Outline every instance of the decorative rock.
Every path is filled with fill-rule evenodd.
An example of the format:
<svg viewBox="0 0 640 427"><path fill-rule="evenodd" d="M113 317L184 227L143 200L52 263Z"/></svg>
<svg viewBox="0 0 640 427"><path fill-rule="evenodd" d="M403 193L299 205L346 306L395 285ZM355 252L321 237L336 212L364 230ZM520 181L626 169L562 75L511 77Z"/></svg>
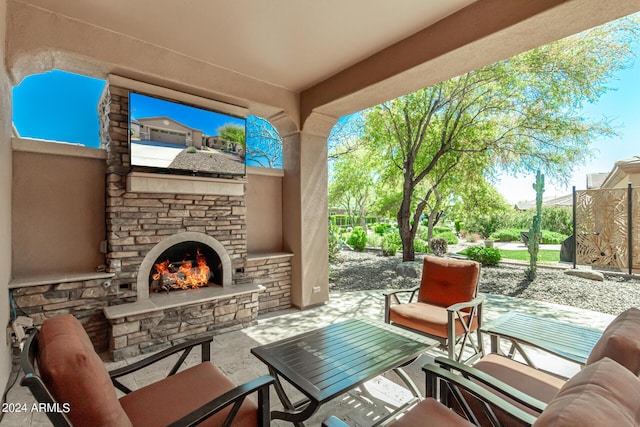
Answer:
<svg viewBox="0 0 640 427"><path fill-rule="evenodd" d="M417 278L419 277L421 273L419 267L418 263L404 262L406 263L401 263L396 266L395 270L397 274L404 277Z"/></svg>
<svg viewBox="0 0 640 427"><path fill-rule="evenodd" d="M567 275L579 277L586 279L598 281L604 281L604 274L598 271L588 270L578 270L571 269L563 271Z"/></svg>

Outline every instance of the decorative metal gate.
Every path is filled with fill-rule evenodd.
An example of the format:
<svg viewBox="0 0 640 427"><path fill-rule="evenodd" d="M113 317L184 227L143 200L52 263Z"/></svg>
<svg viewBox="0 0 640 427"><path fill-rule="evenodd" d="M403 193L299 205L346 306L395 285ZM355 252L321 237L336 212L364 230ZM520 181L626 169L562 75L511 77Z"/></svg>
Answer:
<svg viewBox="0 0 640 427"><path fill-rule="evenodd" d="M640 269L640 188L632 188L630 184L627 189L603 189L579 191L574 191L574 206L575 264L621 269L626 270L630 273L635 269Z"/></svg>

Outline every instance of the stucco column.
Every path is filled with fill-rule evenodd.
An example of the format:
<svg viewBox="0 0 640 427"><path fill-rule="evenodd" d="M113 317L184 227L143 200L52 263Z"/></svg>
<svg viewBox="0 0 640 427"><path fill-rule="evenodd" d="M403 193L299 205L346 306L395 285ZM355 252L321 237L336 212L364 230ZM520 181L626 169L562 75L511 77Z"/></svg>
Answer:
<svg viewBox="0 0 640 427"><path fill-rule="evenodd" d="M11 237L12 165L11 136L12 112L12 93L7 72L5 68L5 32L7 23L6 18L6 0L0 0L0 56L3 60L0 66L0 308L0 324L3 330L9 323L10 317L8 284L12 276L11 265ZM11 349L3 337L0 346L0 387L4 390L11 371Z"/></svg>
<svg viewBox="0 0 640 427"><path fill-rule="evenodd" d="M293 253L292 264L292 284L291 288L292 304L300 309L321 304L328 300L328 218L327 192L328 184L327 140L330 130L338 119L321 115L312 115L305 123L302 132L291 129L287 131L278 125L283 141L283 166L284 170L283 193L283 221L284 249Z"/></svg>

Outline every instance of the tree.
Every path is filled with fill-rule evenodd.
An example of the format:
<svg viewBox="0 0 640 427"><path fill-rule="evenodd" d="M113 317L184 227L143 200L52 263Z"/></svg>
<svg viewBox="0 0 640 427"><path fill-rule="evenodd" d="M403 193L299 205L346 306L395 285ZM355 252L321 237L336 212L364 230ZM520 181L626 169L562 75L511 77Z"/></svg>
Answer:
<svg viewBox="0 0 640 427"><path fill-rule="evenodd" d="M592 102L605 92L613 71L625 67L631 55L630 42L638 32L637 18L628 18L541 47L374 107L366 114L365 135L389 168L402 178L402 196L397 217L403 248L403 261L414 260L413 243L421 216L429 204L436 207L438 190L445 185L473 185L474 177L489 176L502 168L513 173L541 169L551 178L565 179L573 165L590 155L589 144L596 136L614 133L606 121L591 120L583 116L581 107L586 102ZM465 176L473 181L463 182L454 175Z"/></svg>
<svg viewBox="0 0 640 427"><path fill-rule="evenodd" d="M366 230L366 217L370 209L373 205L374 194L374 169L371 167L372 161L365 150L361 149L345 153L335 160L333 167L333 171L329 185L329 195L328 200L331 205L343 208L350 219L356 212L360 219L360 226Z"/></svg>
<svg viewBox="0 0 640 427"><path fill-rule="evenodd" d="M235 124L228 123L219 127L217 130L218 136L222 139L229 142L234 142L240 144L244 150L245 144L245 130L242 126Z"/></svg>
<svg viewBox="0 0 640 427"><path fill-rule="evenodd" d="M254 163L261 167L272 168L282 168L282 140L276 129L266 119L259 117L249 115L246 122L247 140L246 156L249 164Z"/></svg>

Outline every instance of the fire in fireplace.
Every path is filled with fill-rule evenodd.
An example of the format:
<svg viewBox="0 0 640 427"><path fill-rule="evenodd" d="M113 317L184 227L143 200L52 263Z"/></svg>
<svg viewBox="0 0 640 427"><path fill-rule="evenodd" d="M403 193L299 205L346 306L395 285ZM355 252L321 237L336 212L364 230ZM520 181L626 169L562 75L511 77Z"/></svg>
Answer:
<svg viewBox="0 0 640 427"><path fill-rule="evenodd" d="M176 244L167 249L159 256L150 272L149 287L152 292L168 292L174 290L196 289L201 287L222 285L222 264L218 255L213 249L201 243L188 241Z"/></svg>

